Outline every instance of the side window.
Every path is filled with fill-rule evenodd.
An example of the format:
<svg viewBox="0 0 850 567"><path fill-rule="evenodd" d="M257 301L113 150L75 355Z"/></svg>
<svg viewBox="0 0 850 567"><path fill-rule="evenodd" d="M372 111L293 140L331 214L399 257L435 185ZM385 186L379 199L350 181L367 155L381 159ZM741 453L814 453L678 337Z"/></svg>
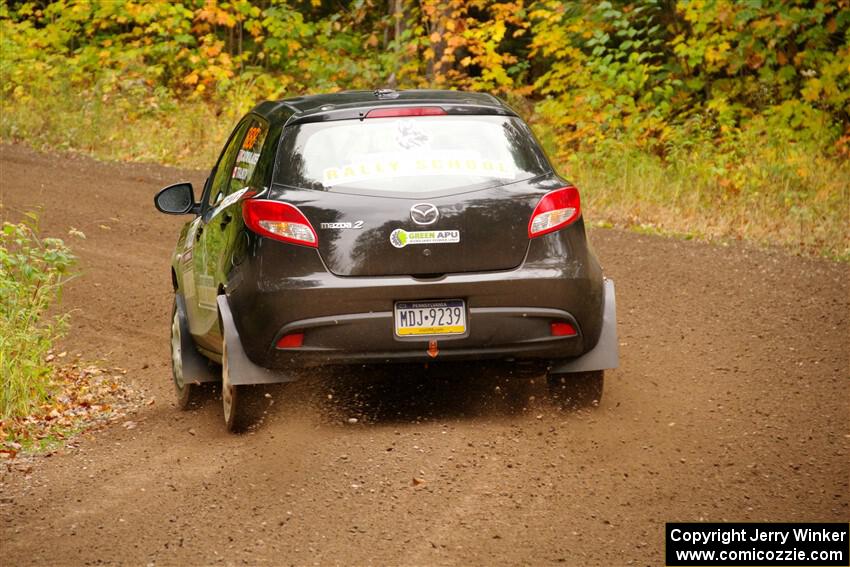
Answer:
<svg viewBox="0 0 850 567"><path fill-rule="evenodd" d="M209 206L213 206L223 199L229 191L229 186L233 170L233 164L236 156L241 147L242 140L245 136L245 131L252 120L247 120L239 124L229 140L227 145L222 153L216 168L215 175L212 181L208 201Z"/></svg>
<svg viewBox="0 0 850 567"><path fill-rule="evenodd" d="M251 119L238 153L232 170L228 193L229 194L242 189L251 181L258 162L268 131L268 125L257 119Z"/></svg>
<svg viewBox="0 0 850 567"><path fill-rule="evenodd" d="M244 188L248 184L257 165L268 130L268 125L256 118L250 118L240 125L221 157L211 189L209 205L214 206L229 195Z"/></svg>

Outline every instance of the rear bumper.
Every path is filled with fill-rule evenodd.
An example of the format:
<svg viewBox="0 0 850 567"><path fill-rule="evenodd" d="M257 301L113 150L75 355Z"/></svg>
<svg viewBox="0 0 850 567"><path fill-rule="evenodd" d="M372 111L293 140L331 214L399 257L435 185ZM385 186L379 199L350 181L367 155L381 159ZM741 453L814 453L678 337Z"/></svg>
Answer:
<svg viewBox="0 0 850 567"><path fill-rule="evenodd" d="M412 362L434 360L429 351L429 338L437 338L437 360L500 359L570 359L581 355L595 347L602 329L604 290L601 270L583 240L583 229L581 242L566 241L556 233L532 241L522 265L507 271L451 274L425 279L403 276L365 277L338 277L328 272L316 250L265 240L259 241L254 260L234 269L226 291L240 341L249 359L259 366L278 369L333 363ZM397 338L393 326L393 306L396 301L433 300L463 298L468 308L466 336ZM304 332L303 347L280 350L274 346L281 336ZM570 322L579 333L571 337L551 337L550 324L557 321Z"/></svg>
<svg viewBox="0 0 850 567"><path fill-rule="evenodd" d="M231 381L235 384L261 384L287 382L299 379L297 373L291 371L291 365L286 369L272 369L256 364L248 358L242 347L242 341L236 328L228 300L223 294L217 298L223 331L223 337L228 346L228 363L231 369ZM618 351L614 286L612 281L605 279L605 300L603 326L599 339L594 347L580 357L552 361L549 370L555 373L589 371L616 368L618 364ZM494 354L504 349L504 346L493 349L453 349L450 354L449 360L462 360L469 357L480 358L484 357L495 358ZM373 363L377 353L354 354L354 359ZM407 353L391 352L385 361L399 361L407 360ZM524 368L536 368L537 364L532 359ZM341 353L340 361L351 362L347 355ZM412 360L416 360L416 352L410 355ZM510 352L515 353L516 348L510 348Z"/></svg>
<svg viewBox="0 0 850 567"><path fill-rule="evenodd" d="M395 336L393 312L359 313L295 321L284 326L274 340L291 333L304 333L304 347L284 349L269 348L266 365L284 368L293 364L408 362L424 361L434 358L453 360L462 360L486 358L554 358L580 355L583 350L584 340L582 336L550 337L550 322L567 322L577 328L575 320L569 313L556 309L530 308L468 308L466 336L399 338ZM431 339L437 340L436 351L428 352Z"/></svg>

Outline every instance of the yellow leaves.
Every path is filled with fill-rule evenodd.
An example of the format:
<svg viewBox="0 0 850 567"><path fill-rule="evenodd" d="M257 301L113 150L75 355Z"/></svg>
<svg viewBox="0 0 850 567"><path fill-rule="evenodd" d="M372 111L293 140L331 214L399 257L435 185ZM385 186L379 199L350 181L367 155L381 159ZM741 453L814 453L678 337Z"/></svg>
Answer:
<svg viewBox="0 0 850 567"><path fill-rule="evenodd" d="M209 58L213 58L219 55L222 51L223 46L223 42L217 41L210 45L204 46L201 50L204 55Z"/></svg>
<svg viewBox="0 0 850 567"><path fill-rule="evenodd" d="M777 14L775 18L770 18L768 17L762 18L752 21L749 25L751 29L758 32L774 27L784 27L786 24L786 20L782 18L781 14Z"/></svg>
<svg viewBox="0 0 850 567"><path fill-rule="evenodd" d="M835 142L834 147L836 154L845 160L850 161L850 128L847 128L844 135L842 136Z"/></svg>
<svg viewBox="0 0 850 567"><path fill-rule="evenodd" d="M523 13L525 0L509 2L495 2L484 0L421 0L420 5L425 31L418 27L408 28L428 42L418 51L422 62L427 63L431 80L435 83L482 90L506 90L514 86L513 81L506 70L507 66L517 62L516 56L500 44L505 37L520 37L531 25L528 15ZM478 77L469 76L471 72L480 73ZM558 3L549 2L553 7Z"/></svg>
<svg viewBox="0 0 850 567"><path fill-rule="evenodd" d="M804 100L808 102L814 102L818 100L823 89L822 84L820 79L815 77L807 80L801 92Z"/></svg>
<svg viewBox="0 0 850 567"><path fill-rule="evenodd" d="M831 34L835 33L837 30L837 20L834 16L827 21L826 28L827 32Z"/></svg>
<svg viewBox="0 0 850 567"><path fill-rule="evenodd" d="M234 27L237 21L234 15L223 9L216 4L215 0L208 0L205 6L197 10L194 17L198 21L202 21L217 25L222 25L229 28Z"/></svg>
<svg viewBox="0 0 850 567"><path fill-rule="evenodd" d="M202 21L195 21L194 25L191 26L191 33L197 37L201 37L211 32L213 27L208 22Z"/></svg>
<svg viewBox="0 0 850 567"><path fill-rule="evenodd" d="M501 21L496 21L488 26L483 26L483 29L490 38L485 41L494 48L497 47L493 44L498 44L504 38L506 30L505 22Z"/></svg>
<svg viewBox="0 0 850 567"><path fill-rule="evenodd" d="M764 61L764 56L757 52L752 52L754 53L749 54L747 58L747 65L752 69L757 69L763 65Z"/></svg>
<svg viewBox="0 0 850 567"><path fill-rule="evenodd" d="M727 41L723 41L717 45L708 46L705 51L705 60L709 63L713 64L722 62L725 58L724 56L729 52L731 46Z"/></svg>
<svg viewBox="0 0 850 567"><path fill-rule="evenodd" d="M453 49L466 47L468 43L468 39L462 35L452 35L444 38L447 46Z"/></svg>
<svg viewBox="0 0 850 567"><path fill-rule="evenodd" d="M122 78L109 87L118 94L131 76L152 91L161 89L178 98L202 95L212 102L238 84L240 100L311 91L370 87L392 69L400 88L434 85L520 96L535 95L535 111L543 97L558 101L559 112L546 116L572 144L578 134L597 140L610 140L629 132L640 143L667 139L669 122L705 116L713 136L726 137L775 99L792 97L804 107L828 113L850 103L850 56L846 47L825 51L822 29L809 34L815 25L840 32L841 21L833 7L756 8L731 0L692 0L675 2L676 18L682 25L665 26L651 2L616 4L616 18L593 2L566 3L561 0L366 0L345 3L346 11L328 10L328 1L290 2L283 0L128 0L121 2L75 1L68 6L86 7L74 16L49 10L41 20L8 23L19 33L2 35L23 45L14 59L33 60L22 75L9 74L11 85L0 87L8 95L18 84L28 93L37 62L46 66L42 75L72 76L75 85L99 79L101 70ZM813 130L806 110L782 111L794 118L797 130ZM69 21L78 34L70 57ZM48 19L67 20L48 32ZM762 96L760 84L769 85L772 95ZM50 51L52 59L38 55L37 50ZM385 41L391 49L377 53Z"/></svg>
<svg viewBox="0 0 850 567"><path fill-rule="evenodd" d="M719 114L723 114L729 109L729 105L727 100L723 97L716 97L708 101L707 108Z"/></svg>

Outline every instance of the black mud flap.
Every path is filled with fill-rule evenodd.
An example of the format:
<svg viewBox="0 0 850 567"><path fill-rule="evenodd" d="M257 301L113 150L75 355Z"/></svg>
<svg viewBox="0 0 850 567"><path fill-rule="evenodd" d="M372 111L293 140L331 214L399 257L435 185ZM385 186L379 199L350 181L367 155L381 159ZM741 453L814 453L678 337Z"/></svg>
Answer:
<svg viewBox="0 0 850 567"><path fill-rule="evenodd" d="M198 351L190 333L186 309L185 301L182 295L176 293L175 300L180 323L181 343L181 354L184 383L190 384L194 383L217 382L221 381L221 375L210 360Z"/></svg>
<svg viewBox="0 0 850 567"><path fill-rule="evenodd" d="M267 384L291 382L296 380L295 376L281 371L268 369L252 362L247 356L242 346L227 299L225 295L218 295L217 301L223 329L223 336L226 343L230 382L234 385Z"/></svg>
<svg viewBox="0 0 850 567"><path fill-rule="evenodd" d="M564 362L556 362L550 370L552 374L570 373L611 369L619 367L619 361L615 291L613 280L605 279L604 284L605 300L603 314L603 325L599 340L594 348L580 357Z"/></svg>

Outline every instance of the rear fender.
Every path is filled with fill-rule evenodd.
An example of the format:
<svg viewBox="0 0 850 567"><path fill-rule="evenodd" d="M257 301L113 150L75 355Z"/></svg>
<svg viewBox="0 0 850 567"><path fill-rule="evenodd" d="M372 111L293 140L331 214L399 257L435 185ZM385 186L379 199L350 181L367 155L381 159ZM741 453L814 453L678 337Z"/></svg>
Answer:
<svg viewBox="0 0 850 567"><path fill-rule="evenodd" d="M288 373L270 369L257 365L248 358L243 348L226 295L218 295L217 300L223 333L223 338L226 343L230 383L236 385L263 384L282 383L295 381L296 377Z"/></svg>
<svg viewBox="0 0 850 567"><path fill-rule="evenodd" d="M549 371L554 374L582 372L618 368L619 362L615 291L614 282L609 279L604 279L604 302L602 330L598 341L595 347L580 357L564 362L555 363Z"/></svg>

